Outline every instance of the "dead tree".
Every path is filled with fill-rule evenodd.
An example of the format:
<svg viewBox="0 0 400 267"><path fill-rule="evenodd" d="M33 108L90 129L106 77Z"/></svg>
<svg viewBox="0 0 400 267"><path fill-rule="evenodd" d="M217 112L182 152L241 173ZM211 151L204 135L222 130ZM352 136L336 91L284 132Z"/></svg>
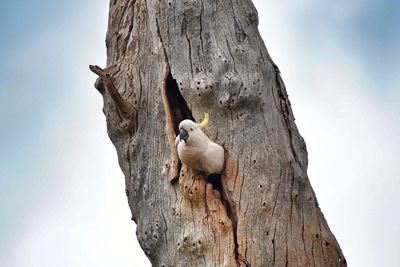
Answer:
<svg viewBox="0 0 400 267"><path fill-rule="evenodd" d="M258 13L250 0L215 1L211 0L111 0L107 36L107 66L104 70L96 66L90 67L99 77L95 85L104 98L104 108L109 136L116 148L120 166L125 176L127 196L133 219L137 225L137 237L143 250L154 266L346 266L346 261L334 236L327 225L307 176L307 156L306 145L295 124L287 93L278 68L271 59L257 29ZM208 182L206 177L194 177L192 170L180 163L174 144L179 122L184 119L201 120L204 112L210 113L210 123L206 130L207 135L226 149L226 168L219 181Z"/></svg>

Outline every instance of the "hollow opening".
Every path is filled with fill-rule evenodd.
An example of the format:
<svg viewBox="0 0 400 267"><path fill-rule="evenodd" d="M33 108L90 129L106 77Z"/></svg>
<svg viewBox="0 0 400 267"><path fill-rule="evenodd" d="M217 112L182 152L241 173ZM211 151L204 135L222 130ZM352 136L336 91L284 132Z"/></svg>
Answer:
<svg viewBox="0 0 400 267"><path fill-rule="evenodd" d="M221 198L221 201L225 208L227 213L227 215L231 221L233 226L233 236L235 248L234 247L235 258L238 262L238 265L240 265L239 260L240 260L244 263L245 263L245 266L249 266L242 259L244 259L239 253L239 249L237 233L237 224L238 220L235 208L230 201L228 196L227 195L226 188L224 191L223 184L221 178L222 176L219 174L209 174L207 177L207 183L208 183L212 184L213 188L213 189L218 191Z"/></svg>
<svg viewBox="0 0 400 267"><path fill-rule="evenodd" d="M163 89L163 99L166 112L167 129L166 129L169 141L170 141L171 149L176 152L175 141L174 143L175 138L179 133L179 123L184 120L187 119L194 121L193 115L181 93L185 89L179 81L180 89L176 81L172 76L171 71L167 69L165 82L165 86ZM220 174L212 174L207 177L207 182L212 184L214 190L218 191L223 205L224 205L227 214L233 225L233 240L235 249L234 251L236 260L238 261L243 259L238 250L237 227L237 216L235 206L232 205L226 191L223 187L223 183ZM178 158L171 167L174 171L173 179L169 181L173 183L179 179L179 175L184 175L181 171L181 162ZM191 189L188 195L193 195L194 193ZM195 187L194 191L196 191Z"/></svg>
<svg viewBox="0 0 400 267"><path fill-rule="evenodd" d="M207 182L212 184L214 190L216 190L222 193L222 188L223 190L221 179L221 175L219 174L209 174L207 178Z"/></svg>
<svg viewBox="0 0 400 267"><path fill-rule="evenodd" d="M166 92L168 107L171 113L173 128L176 135L178 135L179 131L179 124L182 120L189 119L195 121L189 108L185 100L181 94L178 85L176 81L173 77L170 70L166 80Z"/></svg>

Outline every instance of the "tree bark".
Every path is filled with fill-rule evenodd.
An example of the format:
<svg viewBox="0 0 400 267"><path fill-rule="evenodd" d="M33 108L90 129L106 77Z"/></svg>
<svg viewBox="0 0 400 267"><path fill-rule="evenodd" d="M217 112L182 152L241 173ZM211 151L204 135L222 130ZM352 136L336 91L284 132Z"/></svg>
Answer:
<svg viewBox="0 0 400 267"><path fill-rule="evenodd" d="M107 52L107 66L104 70L91 66L100 75L95 87L103 94L108 133L117 150L120 166L125 176L127 196L133 219L137 225L137 239L153 266L346 266L346 261L334 236L327 225L307 176L307 153L305 143L297 130L287 93L278 68L271 59L257 30L258 18L257 11L250 0L215 1L211 0L111 0L110 5L108 30L106 38ZM187 167L180 163L174 144L179 122L184 119L201 120L204 112L210 113L210 123L204 132L214 141L224 146L226 153L226 168L219 181L209 181L207 177L196 175Z"/></svg>

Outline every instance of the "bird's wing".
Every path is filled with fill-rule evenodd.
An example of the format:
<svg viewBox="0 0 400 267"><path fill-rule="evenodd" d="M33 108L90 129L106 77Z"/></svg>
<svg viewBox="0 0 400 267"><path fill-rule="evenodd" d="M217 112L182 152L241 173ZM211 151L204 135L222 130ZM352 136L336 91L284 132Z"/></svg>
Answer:
<svg viewBox="0 0 400 267"><path fill-rule="evenodd" d="M224 152L223 148L219 145L213 142L209 142L207 146L207 148L202 155L201 161L204 171L210 173L220 173L223 171L224 163Z"/></svg>

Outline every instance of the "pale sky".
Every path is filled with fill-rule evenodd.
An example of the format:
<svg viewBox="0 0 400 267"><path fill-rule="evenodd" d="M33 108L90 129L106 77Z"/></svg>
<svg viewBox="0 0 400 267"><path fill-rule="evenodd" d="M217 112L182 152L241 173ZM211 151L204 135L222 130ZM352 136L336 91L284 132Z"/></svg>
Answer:
<svg viewBox="0 0 400 267"><path fill-rule="evenodd" d="M105 35L107 22L108 0L61 1L41 0L34 2L22 0L4 2L0 11L0 219L0 266L50 266L151 266L138 244L124 191L124 179L118 165L116 152L107 135L100 94L92 87L95 77L88 69L89 64L105 65ZM349 266L373 267L378 266L397 267L398 240L400 236L400 215L397 207L400 184L399 166L400 106L400 2L392 0L340 1L302 0L297 1L277 0L256 0L260 22L259 29L271 56L280 69L287 88L299 129L305 139L309 153L309 176L322 210L346 257Z"/></svg>

